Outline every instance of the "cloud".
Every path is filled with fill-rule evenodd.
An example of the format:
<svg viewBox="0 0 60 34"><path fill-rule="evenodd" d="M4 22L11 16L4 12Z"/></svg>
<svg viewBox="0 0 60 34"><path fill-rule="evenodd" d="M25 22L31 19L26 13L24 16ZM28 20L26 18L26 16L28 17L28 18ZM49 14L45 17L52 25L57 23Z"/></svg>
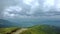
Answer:
<svg viewBox="0 0 60 34"><path fill-rule="evenodd" d="M5 17L11 17L12 18L12 17L32 17L33 16L33 17L36 17L36 16L39 17L39 16L54 16L54 15L60 15L60 0L57 0L57 1L56 0L4 0L4 1L0 0L0 2L1 3L0 6L1 8L0 8L0 16L1 16L5 18ZM0 17L1 18L1 17Z"/></svg>
<svg viewBox="0 0 60 34"><path fill-rule="evenodd" d="M14 11L19 12L23 9L21 7L17 6L10 6L4 9L6 10L3 11L9 11L14 12L12 11L16 12Z"/></svg>

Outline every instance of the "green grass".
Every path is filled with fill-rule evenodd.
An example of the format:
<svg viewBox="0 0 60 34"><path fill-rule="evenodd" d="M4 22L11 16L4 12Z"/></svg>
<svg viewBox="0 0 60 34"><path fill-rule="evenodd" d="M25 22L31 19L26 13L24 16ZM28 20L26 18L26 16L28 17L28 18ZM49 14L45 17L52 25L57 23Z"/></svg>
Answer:
<svg viewBox="0 0 60 34"><path fill-rule="evenodd" d="M3 34L10 33L15 30L20 28L15 27L11 27L9 28L0 28L0 33Z"/></svg>
<svg viewBox="0 0 60 34"><path fill-rule="evenodd" d="M58 28L54 26L44 25L37 25L35 26L34 26L27 28L29 30L26 30L19 34L60 34L60 29L56 29ZM0 28L0 34L4 34L9 33L16 31L16 28L18 30L19 29L20 30L22 28L15 27L12 27L8 28Z"/></svg>
<svg viewBox="0 0 60 34"><path fill-rule="evenodd" d="M22 34L57 34L58 32L55 31L55 27L46 25L37 25L39 26L34 26L30 28L26 31L22 32ZM60 34L60 33L59 33L59 34Z"/></svg>

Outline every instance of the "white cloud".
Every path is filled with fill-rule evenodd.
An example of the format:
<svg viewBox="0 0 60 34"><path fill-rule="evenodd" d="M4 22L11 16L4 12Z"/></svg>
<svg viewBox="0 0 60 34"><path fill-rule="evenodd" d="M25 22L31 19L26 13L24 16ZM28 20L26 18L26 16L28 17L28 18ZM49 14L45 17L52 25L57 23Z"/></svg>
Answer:
<svg viewBox="0 0 60 34"><path fill-rule="evenodd" d="M53 5L54 7L54 0L46 0L44 3L43 7L44 9L42 10L46 11L49 11L50 10Z"/></svg>
<svg viewBox="0 0 60 34"><path fill-rule="evenodd" d="M16 15L14 14L10 14L11 17L14 17Z"/></svg>
<svg viewBox="0 0 60 34"><path fill-rule="evenodd" d="M54 6L54 0L47 0L44 2L44 6Z"/></svg>
<svg viewBox="0 0 60 34"><path fill-rule="evenodd" d="M7 11L11 11L13 10L6 8L8 9L4 9Z"/></svg>
<svg viewBox="0 0 60 34"><path fill-rule="evenodd" d="M45 15L46 14L47 15L47 14L50 15L51 14L52 15L52 13L44 13L51 10L50 9L52 9L52 8L56 10L56 12L53 12L54 15L56 12L60 11L60 0L55 1L55 0L43 0L44 2L41 2L41 0L14 0L14 1L12 0L10 1L10 0L8 0L9 2L6 1L3 2L5 3L5 6L4 6L5 8L4 8L4 16L7 16L7 17L19 17L20 16L20 17L24 17L24 16L27 17L27 16L34 16L35 17L35 16ZM1 12L3 12L2 10ZM42 12L41 9L42 9ZM44 11L46 11L44 12ZM12 2L11 2L12 1ZM5 2L6 2L6 3ZM11 2L11 3L10 2ZM43 9L42 8L43 8Z"/></svg>
<svg viewBox="0 0 60 34"><path fill-rule="evenodd" d="M60 11L60 0L55 0L55 7L57 11Z"/></svg>
<svg viewBox="0 0 60 34"><path fill-rule="evenodd" d="M3 12L3 16L8 18L16 16L14 15L16 14L11 14L8 12Z"/></svg>
<svg viewBox="0 0 60 34"><path fill-rule="evenodd" d="M24 3L30 5L32 5L34 1L35 0L23 0Z"/></svg>
<svg viewBox="0 0 60 34"><path fill-rule="evenodd" d="M8 12L4 12L3 14L4 18L20 18L21 16L22 15L12 13L12 14Z"/></svg>
<svg viewBox="0 0 60 34"><path fill-rule="evenodd" d="M11 15L7 12L3 12L3 15L5 16L9 16Z"/></svg>
<svg viewBox="0 0 60 34"><path fill-rule="evenodd" d="M23 0L24 3L31 6L28 12L25 13L32 15L35 11L36 8L38 8L39 4L37 0Z"/></svg>
<svg viewBox="0 0 60 34"><path fill-rule="evenodd" d="M9 12L14 11L20 12L22 9L21 7L17 6L10 6L6 8L5 7L5 11L11 11Z"/></svg>

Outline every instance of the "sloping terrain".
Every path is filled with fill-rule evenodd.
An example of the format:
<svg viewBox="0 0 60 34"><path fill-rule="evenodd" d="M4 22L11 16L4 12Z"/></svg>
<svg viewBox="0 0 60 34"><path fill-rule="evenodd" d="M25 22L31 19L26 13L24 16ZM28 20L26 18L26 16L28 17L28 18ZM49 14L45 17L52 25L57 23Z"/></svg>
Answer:
<svg viewBox="0 0 60 34"><path fill-rule="evenodd" d="M37 25L39 26L34 26L30 28L28 28L30 29L21 33L22 34L60 34L60 29L58 27L46 25Z"/></svg>
<svg viewBox="0 0 60 34"><path fill-rule="evenodd" d="M9 27L16 27L17 25L18 24L8 21L9 20L0 19L0 28Z"/></svg>
<svg viewBox="0 0 60 34"><path fill-rule="evenodd" d="M23 28L19 26L20 27L16 27L16 24L13 23L7 20L0 19L0 34L60 34L60 27L48 25L37 25L30 27ZM3 29L3 27L4 27L4 28Z"/></svg>
<svg viewBox="0 0 60 34"><path fill-rule="evenodd" d="M22 28L20 29L15 32L11 33L12 34L20 34L25 31L29 29L26 28Z"/></svg>
<svg viewBox="0 0 60 34"><path fill-rule="evenodd" d="M14 27L10 27L8 28L0 28L0 34L10 34L18 30L19 29L21 28Z"/></svg>
<svg viewBox="0 0 60 34"><path fill-rule="evenodd" d="M60 34L60 28L58 27L46 25L37 25L35 26L24 28L13 27L7 28L0 28L0 33L3 34Z"/></svg>

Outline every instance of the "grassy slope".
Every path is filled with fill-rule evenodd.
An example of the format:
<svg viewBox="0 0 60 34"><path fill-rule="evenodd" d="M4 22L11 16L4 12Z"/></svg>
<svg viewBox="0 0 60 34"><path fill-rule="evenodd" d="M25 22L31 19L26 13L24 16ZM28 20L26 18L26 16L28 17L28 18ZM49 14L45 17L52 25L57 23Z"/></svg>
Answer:
<svg viewBox="0 0 60 34"><path fill-rule="evenodd" d="M36 26L38 25L30 27L29 26L28 30L23 31L21 34L60 34L60 28L52 26L46 25L40 25ZM18 29L22 29L20 28L15 27L12 27L8 28L0 28L0 33L2 34L11 33L17 30Z"/></svg>
<svg viewBox="0 0 60 34"><path fill-rule="evenodd" d="M59 32L57 32L55 27L46 25L40 25L42 26L38 25L40 26L34 26L32 27L28 30L21 33L22 34L58 34L56 33L60 34Z"/></svg>
<svg viewBox="0 0 60 34"><path fill-rule="evenodd" d="M9 28L0 28L0 33L2 34L11 33L11 32L16 30L20 28L15 27L11 27Z"/></svg>

